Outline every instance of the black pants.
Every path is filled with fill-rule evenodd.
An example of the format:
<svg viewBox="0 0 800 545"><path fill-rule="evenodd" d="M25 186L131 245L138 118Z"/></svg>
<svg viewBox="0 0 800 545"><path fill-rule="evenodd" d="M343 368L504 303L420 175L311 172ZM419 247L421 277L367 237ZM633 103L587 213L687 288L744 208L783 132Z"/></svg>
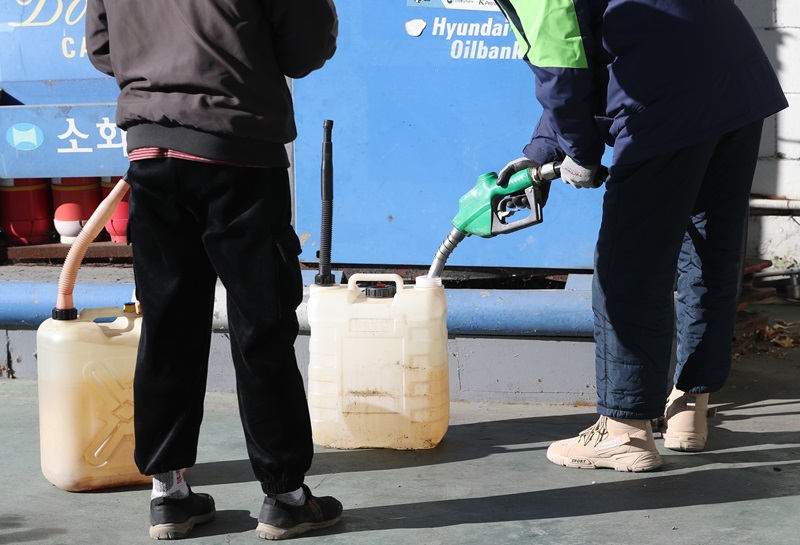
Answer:
<svg viewBox="0 0 800 545"><path fill-rule="evenodd" d="M290 188L286 168L249 168L214 165L175 159L154 159L132 162L129 172L131 187L129 232L133 253L136 290L142 307L143 323L134 382L135 460L141 472L146 475L189 467L195 464L207 376L215 285L218 277L225 286L232 355L235 369L239 407L249 459L265 493L281 493L299 488L313 456L310 422L304 388L293 347L299 329L295 311L303 298L299 262L300 244L291 224Z"/></svg>
<svg viewBox="0 0 800 545"><path fill-rule="evenodd" d="M617 418L649 419L662 415L666 398L673 333L677 333L677 366L673 382L680 390L701 393L715 392L723 386L729 374L749 202L749 195L757 159L762 125L761 121L705 142L631 165L612 167L603 205L603 214L596 252L593 291L595 327L598 413ZM678 274L677 297L673 306L676 269Z"/></svg>

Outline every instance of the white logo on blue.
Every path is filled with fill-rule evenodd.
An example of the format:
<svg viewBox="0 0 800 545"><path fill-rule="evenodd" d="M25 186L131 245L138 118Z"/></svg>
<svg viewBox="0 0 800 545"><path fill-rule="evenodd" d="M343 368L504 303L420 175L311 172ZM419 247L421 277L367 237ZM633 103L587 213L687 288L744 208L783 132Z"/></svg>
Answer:
<svg viewBox="0 0 800 545"><path fill-rule="evenodd" d="M28 123L17 123L9 128L6 134L6 138L9 144L16 149L22 151L31 151L41 146L44 140L44 135L42 131L38 126Z"/></svg>

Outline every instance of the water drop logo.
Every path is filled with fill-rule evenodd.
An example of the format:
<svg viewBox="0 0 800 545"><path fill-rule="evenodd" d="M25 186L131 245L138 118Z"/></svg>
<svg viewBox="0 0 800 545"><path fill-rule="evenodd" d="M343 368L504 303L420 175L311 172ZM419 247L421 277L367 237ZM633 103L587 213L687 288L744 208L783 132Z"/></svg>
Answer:
<svg viewBox="0 0 800 545"><path fill-rule="evenodd" d="M7 142L14 148L21 151L30 151L36 149L41 146L44 140L44 135L42 131L38 126L28 123L17 123L9 128L6 135Z"/></svg>

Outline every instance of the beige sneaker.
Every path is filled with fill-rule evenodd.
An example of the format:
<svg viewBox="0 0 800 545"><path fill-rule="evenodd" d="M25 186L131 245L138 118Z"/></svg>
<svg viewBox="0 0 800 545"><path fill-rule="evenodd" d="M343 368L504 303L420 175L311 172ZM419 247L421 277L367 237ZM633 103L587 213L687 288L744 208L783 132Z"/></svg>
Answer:
<svg viewBox="0 0 800 545"><path fill-rule="evenodd" d="M547 458L554 463L568 467L592 469L601 468L611 468L617 471L638 472L654 470L662 466L662 459L657 451L649 420L619 420L601 416L596 424L580 433L576 438L554 442L547 450Z"/></svg>
<svg viewBox="0 0 800 545"><path fill-rule="evenodd" d="M673 388L666 405L665 414L661 423L661 429L664 440L664 446L672 450L693 452L703 450L707 441L708 431L707 419L715 414L717 410L708 408L709 394L692 394Z"/></svg>

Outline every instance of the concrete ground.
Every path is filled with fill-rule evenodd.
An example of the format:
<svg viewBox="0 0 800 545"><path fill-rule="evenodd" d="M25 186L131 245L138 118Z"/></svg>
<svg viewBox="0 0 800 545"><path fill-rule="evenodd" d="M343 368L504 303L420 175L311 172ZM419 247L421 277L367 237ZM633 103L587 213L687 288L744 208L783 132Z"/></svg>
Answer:
<svg viewBox="0 0 800 545"><path fill-rule="evenodd" d="M796 346L800 305L764 305L774 326L769 339L752 343L737 356L729 383L711 401L720 411L711 423L711 436L706 451L692 454L667 451L657 439L665 464L661 471L629 475L608 470L579 470L557 467L544 457L550 441L571 436L595 422L594 408L584 406L453 403L450 427L442 443L433 450L404 452L380 450L339 451L319 448L306 482L316 494L337 496L345 506L344 520L336 527L299 536L303 543L348 544L580 544L783 544L800 542L800 350ZM147 544L149 486L76 493L60 490L45 480L40 469L37 382L29 379L1 379L0 390L0 544ZM248 464L233 394L213 392L208 394L197 465L186 472L193 489L214 495L219 516L207 525L197 526L185 543L210 544L259 543L254 531L262 497Z"/></svg>

